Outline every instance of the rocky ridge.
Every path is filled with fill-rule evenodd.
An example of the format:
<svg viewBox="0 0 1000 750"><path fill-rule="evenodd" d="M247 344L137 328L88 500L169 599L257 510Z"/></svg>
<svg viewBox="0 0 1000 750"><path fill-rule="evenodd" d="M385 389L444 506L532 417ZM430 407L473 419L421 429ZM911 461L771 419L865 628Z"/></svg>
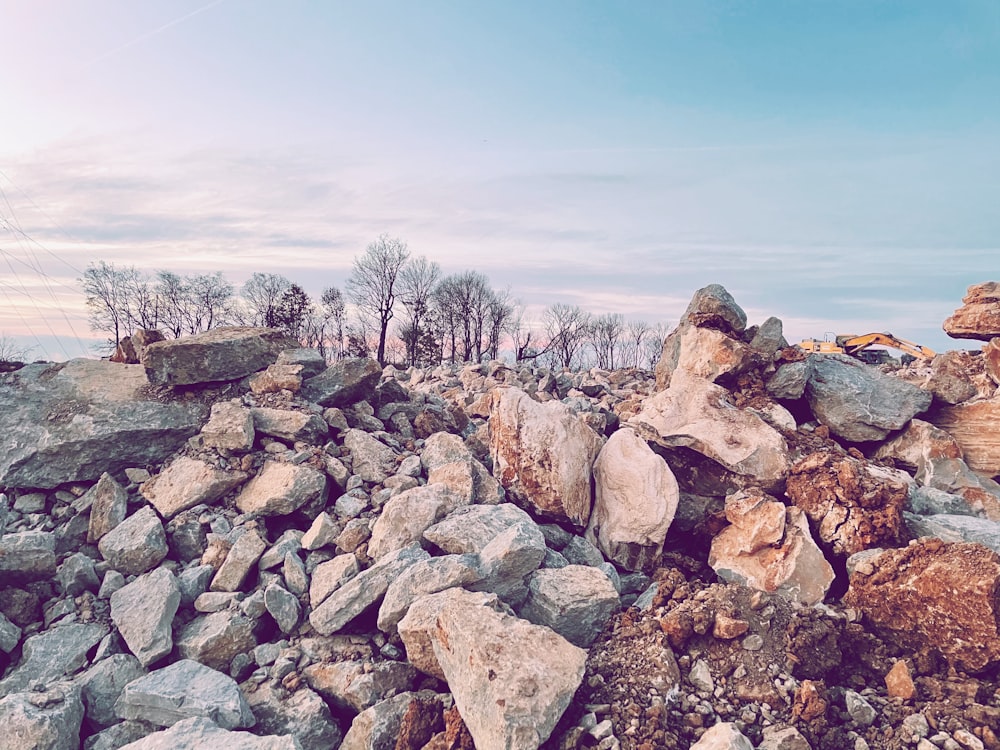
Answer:
<svg viewBox="0 0 1000 750"><path fill-rule="evenodd" d="M29 365L0 377L0 716L9 748L26 748L396 748L886 748L1000 748L1000 447L991 410L1000 409L996 284L975 286L946 327L986 341L982 353L946 352L924 367L874 368L837 355L808 355L787 346L775 317L753 327L731 295L717 284L696 292L655 371L556 372L489 364L400 370L360 358L326 365L315 351L295 349L274 330L232 329L142 347L143 365L80 361Z"/></svg>

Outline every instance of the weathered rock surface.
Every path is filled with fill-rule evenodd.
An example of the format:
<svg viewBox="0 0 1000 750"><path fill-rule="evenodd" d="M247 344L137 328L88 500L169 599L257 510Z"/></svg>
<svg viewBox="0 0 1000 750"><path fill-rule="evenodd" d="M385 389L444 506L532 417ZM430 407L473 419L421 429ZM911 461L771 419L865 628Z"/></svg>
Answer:
<svg viewBox="0 0 1000 750"><path fill-rule="evenodd" d="M199 437L203 446L215 449L223 453L234 452L245 452L252 449L255 437L254 424L250 410L238 403L228 401L216 403L212 406L209 420L201 429Z"/></svg>
<svg viewBox="0 0 1000 750"><path fill-rule="evenodd" d="M1000 555L978 544L947 543L934 539L921 539L904 548L887 550L857 566L851 576L850 588L844 598L845 604L858 608L873 625L913 648L938 652L960 669L978 672L1000 661L1000 599L996 596L1000 586Z"/></svg>
<svg viewBox="0 0 1000 750"><path fill-rule="evenodd" d="M141 360L150 384L173 386L236 380L262 369L273 363L282 350L299 346L296 341L280 330L254 327L220 327L196 335L152 343L144 349Z"/></svg>
<svg viewBox="0 0 1000 750"><path fill-rule="evenodd" d="M322 444L329 432L329 427L320 415L307 413L293 410L257 407L251 410L254 425L255 433L280 439L288 442L303 441L315 444Z"/></svg>
<svg viewBox="0 0 1000 750"><path fill-rule="evenodd" d="M620 606L619 596L608 576L598 568L579 565L569 565L560 569L538 569L528 577L527 585L529 592L526 600L518 612L519 616L533 623L548 627L576 646L588 648L601 632L611 616Z"/></svg>
<svg viewBox="0 0 1000 750"><path fill-rule="evenodd" d="M382 371L376 360L365 358L343 359L332 365L321 373L304 381L300 394L306 399L322 406L335 407L345 406L369 398L374 391Z"/></svg>
<svg viewBox="0 0 1000 750"><path fill-rule="evenodd" d="M158 463L173 454L200 427L206 409L198 403L149 401L143 394L148 382L139 365L119 365L109 362L77 359L65 363L28 365L13 373L0 375L0 486L50 488L66 482L94 480L106 472L114 473L126 467Z"/></svg>
<svg viewBox="0 0 1000 750"><path fill-rule="evenodd" d="M101 538L98 547L101 554L111 567L125 575L139 575L158 565L166 556L168 552L165 532L162 523L154 510L147 506L138 510Z"/></svg>
<svg viewBox="0 0 1000 750"><path fill-rule="evenodd" d="M87 539L91 543L96 543L107 533L120 524L125 518L127 514L127 494L123 487L109 474L105 472L98 481L80 500L80 504L89 506L90 510Z"/></svg>
<svg viewBox="0 0 1000 750"><path fill-rule="evenodd" d="M943 329L952 338L987 340L1000 336L1000 283L991 281L970 286L963 300L963 305L944 321Z"/></svg>
<svg viewBox="0 0 1000 750"><path fill-rule="evenodd" d="M259 736L243 731L229 731L220 727L208 718L198 717L181 720L166 730L152 733L141 739L123 746L121 750L202 750L207 747L216 750L303 750L301 745L292 735L276 736Z"/></svg>
<svg viewBox="0 0 1000 750"><path fill-rule="evenodd" d="M97 662L75 680L81 691L81 696L85 709L87 722L103 728L110 726L120 721L114 710L115 703L127 685L145 675L146 671L135 657L129 654L113 654Z"/></svg>
<svg viewBox="0 0 1000 750"><path fill-rule="evenodd" d="M39 531L26 531L3 535L0 539L0 573L7 584L18 584L50 578L56 571L55 538L53 534Z"/></svg>
<svg viewBox="0 0 1000 750"><path fill-rule="evenodd" d="M503 388L496 391L491 408L491 452L495 475L503 487L523 502L529 503L541 513L582 526L586 526L591 510L591 467L601 447L602 439L566 406L557 402L537 403L521 390L513 388Z"/></svg>
<svg viewBox="0 0 1000 750"><path fill-rule="evenodd" d="M354 719L341 745L341 750L391 750L397 746L401 727L410 705L415 700L436 700L436 694L431 691L403 693L383 701L359 713Z"/></svg>
<svg viewBox="0 0 1000 750"><path fill-rule="evenodd" d="M128 684L116 704L116 712L122 719L136 719L160 726L170 726L181 720L196 717L208 718L225 729L253 727L255 720L248 704L236 683L229 676L189 659L183 659L168 666L150 673Z"/></svg>
<svg viewBox="0 0 1000 750"><path fill-rule="evenodd" d="M35 684L45 685L73 674L87 665L87 653L109 632L106 626L94 623L74 623L51 629L43 633L30 636L23 642L21 659L17 666L0 681L0 696L28 690Z"/></svg>
<svg viewBox="0 0 1000 750"><path fill-rule="evenodd" d="M79 733L84 714L79 688L71 683L62 682L52 685L44 692L20 693L10 694L0 700L0 724L3 734L3 747L7 750L66 750L79 747Z"/></svg>
<svg viewBox="0 0 1000 750"><path fill-rule="evenodd" d="M676 512L679 496L677 481L666 462L651 449L633 430L625 428L617 431L608 439L594 463L595 501L586 533L587 538L599 548L607 558L628 570L649 570L656 565L663 548L663 543Z"/></svg>
<svg viewBox="0 0 1000 750"><path fill-rule="evenodd" d="M705 379L711 382L717 382L733 377L760 362L760 354L749 345L716 329L696 326L683 321L664 340L663 353L656 367L657 389L662 390L669 387L673 374L682 370L686 375Z"/></svg>
<svg viewBox="0 0 1000 750"><path fill-rule="evenodd" d="M170 653L173 647L172 623L180 602L180 591L175 576L168 569L160 567L136 578L133 582L114 592L111 597L111 618L130 651L137 657L142 666L147 667Z"/></svg>
<svg viewBox="0 0 1000 750"><path fill-rule="evenodd" d="M212 504L248 479L249 475L243 472L219 469L202 461L184 456L180 456L163 469L160 473L142 485L141 492L161 516L168 519L182 511L200 504Z"/></svg>
<svg viewBox="0 0 1000 750"><path fill-rule="evenodd" d="M299 686L293 693L265 682L247 695L248 704L256 719L255 732L262 734L293 736L304 750L329 750L338 746L342 738L340 729L322 698L306 686Z"/></svg>
<svg viewBox="0 0 1000 750"><path fill-rule="evenodd" d="M254 621L236 611L224 610L195 618L177 632L174 638L178 655L185 659L194 660L219 671L228 671L231 662L236 655L250 651L257 643L253 633Z"/></svg>
<svg viewBox="0 0 1000 750"><path fill-rule="evenodd" d="M373 526L368 548L369 555L376 560L416 542L421 542L425 531L464 503L463 498L453 493L444 485L429 484L402 492L388 501Z"/></svg>
<svg viewBox="0 0 1000 750"><path fill-rule="evenodd" d="M785 492L794 505L802 509L817 528L820 541L831 546L835 554L850 555L868 548L893 545L899 542L902 525L902 512L908 498L908 486L894 472L851 457L829 452L815 452L792 465Z"/></svg>
<svg viewBox="0 0 1000 750"><path fill-rule="evenodd" d="M995 429L1000 420L1000 396L989 399L967 402L959 405L943 407L928 415L928 420L951 435L961 448L966 463L974 470L992 477L1000 474L1000 430Z"/></svg>
<svg viewBox="0 0 1000 750"><path fill-rule="evenodd" d="M235 503L242 512L267 516L286 515L323 495L327 490L327 479L325 474L309 466L275 461L270 461L265 463L258 473L238 494Z"/></svg>

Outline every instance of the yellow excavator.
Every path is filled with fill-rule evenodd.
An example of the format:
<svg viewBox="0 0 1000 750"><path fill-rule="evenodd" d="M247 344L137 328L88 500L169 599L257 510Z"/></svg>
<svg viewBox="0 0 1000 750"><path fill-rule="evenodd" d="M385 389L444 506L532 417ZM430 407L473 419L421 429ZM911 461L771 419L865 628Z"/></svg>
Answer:
<svg viewBox="0 0 1000 750"><path fill-rule="evenodd" d="M846 354L857 358L870 364L881 364L890 360L889 353L881 349L869 349L874 346L887 346L904 352L903 363L917 359L930 360L937 354L929 348L894 336L889 333L876 333L860 335L830 335L824 340L806 339L797 345L808 353L827 353Z"/></svg>

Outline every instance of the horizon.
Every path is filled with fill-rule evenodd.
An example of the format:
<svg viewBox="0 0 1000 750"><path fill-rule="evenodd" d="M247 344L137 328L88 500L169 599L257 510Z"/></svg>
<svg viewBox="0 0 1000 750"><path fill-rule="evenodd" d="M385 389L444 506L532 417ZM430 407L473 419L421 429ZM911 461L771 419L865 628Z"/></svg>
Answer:
<svg viewBox="0 0 1000 750"><path fill-rule="evenodd" d="M985 0L897 5L850 2L831 4L632 3L623 7L570 3L485 2L469 8L453 3L290 4L103 0L97 8L57 0L39 6L0 0L6 24L0 64L18 74L0 82L8 115L0 127L0 336L35 345L48 359L64 359L92 339L77 278L96 260L183 273L222 272L238 286L254 271L281 273L317 299L324 286L343 287L354 257L385 231L451 273L478 269L534 312L558 302L674 327L697 288L722 283L755 324L778 316L790 343L835 334L885 331L940 351L978 348L982 342L951 339L940 328L972 284L998 279L1000 178L1000 6Z"/></svg>

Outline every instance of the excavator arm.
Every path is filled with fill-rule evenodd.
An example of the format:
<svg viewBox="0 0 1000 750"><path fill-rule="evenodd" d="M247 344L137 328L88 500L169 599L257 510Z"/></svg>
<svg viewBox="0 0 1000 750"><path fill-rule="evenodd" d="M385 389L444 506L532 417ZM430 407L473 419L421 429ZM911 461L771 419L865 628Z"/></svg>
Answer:
<svg viewBox="0 0 1000 750"><path fill-rule="evenodd" d="M843 348L845 353L853 355L869 347L878 345L891 347L899 350L921 359L932 359L936 353L929 348L903 339L898 338L889 333L870 333L865 335L855 336L837 336L837 343Z"/></svg>

